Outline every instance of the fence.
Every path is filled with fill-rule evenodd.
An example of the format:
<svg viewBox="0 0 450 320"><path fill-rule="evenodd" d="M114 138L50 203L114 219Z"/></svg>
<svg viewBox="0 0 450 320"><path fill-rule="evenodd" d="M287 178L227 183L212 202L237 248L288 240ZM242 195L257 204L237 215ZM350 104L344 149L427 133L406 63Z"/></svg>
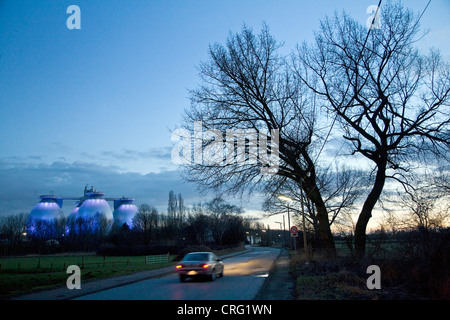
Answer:
<svg viewBox="0 0 450 320"><path fill-rule="evenodd" d="M104 268L124 267L126 268L131 266L137 268L146 266L146 257L144 256L103 257L92 255L87 256L53 256L31 257L26 257L0 258L0 273L32 273L55 272L65 271L69 265L78 265L81 269Z"/></svg>
<svg viewBox="0 0 450 320"><path fill-rule="evenodd" d="M169 262L169 253L161 255L156 255L146 256L146 260L145 258L146 264L166 263Z"/></svg>

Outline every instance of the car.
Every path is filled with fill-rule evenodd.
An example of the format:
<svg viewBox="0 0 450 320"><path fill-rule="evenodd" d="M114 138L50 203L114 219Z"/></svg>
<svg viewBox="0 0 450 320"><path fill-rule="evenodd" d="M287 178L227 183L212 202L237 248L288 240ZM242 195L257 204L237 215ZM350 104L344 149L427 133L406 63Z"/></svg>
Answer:
<svg viewBox="0 0 450 320"><path fill-rule="evenodd" d="M221 259L217 257L214 253L210 252L193 252L186 254L182 261L176 266L179 276L180 281L184 282L186 278L202 277L206 277L213 282L217 277L223 277L224 271L224 265Z"/></svg>

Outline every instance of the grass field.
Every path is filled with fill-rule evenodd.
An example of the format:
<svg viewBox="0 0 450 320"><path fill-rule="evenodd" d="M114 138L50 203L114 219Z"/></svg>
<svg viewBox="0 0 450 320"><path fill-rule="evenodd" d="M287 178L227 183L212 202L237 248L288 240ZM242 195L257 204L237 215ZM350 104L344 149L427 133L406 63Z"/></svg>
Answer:
<svg viewBox="0 0 450 320"><path fill-rule="evenodd" d="M131 256L105 257L93 255L69 255L65 256L53 256L19 257L0 258L0 298L4 298L37 290L51 288L60 286L64 286L69 275L66 272L68 265L78 265L82 270L82 281L121 275L158 268L175 264L172 260L176 256L170 255L168 263L145 264L145 256Z"/></svg>
<svg viewBox="0 0 450 320"><path fill-rule="evenodd" d="M368 241L366 244L366 251L368 256L375 256L375 257L392 255L396 253L401 245L401 243L395 240L386 240L381 243L374 241ZM351 252L345 241L341 240L336 240L335 243L337 254L339 256L347 256L351 255Z"/></svg>
<svg viewBox="0 0 450 320"><path fill-rule="evenodd" d="M4 257L0 258L0 299L2 299L35 291L65 286L67 279L70 275L66 273L68 265L78 265L81 269L81 276L82 282L108 277L118 276L146 270L150 270L176 264L178 261L173 261L178 255L169 255L169 263L146 264L146 256L99 256L92 254L79 254L29 256L15 257ZM241 246L220 250L212 250L219 256L241 251L246 248L242 245ZM211 250L209 247L191 247L192 250L197 251Z"/></svg>

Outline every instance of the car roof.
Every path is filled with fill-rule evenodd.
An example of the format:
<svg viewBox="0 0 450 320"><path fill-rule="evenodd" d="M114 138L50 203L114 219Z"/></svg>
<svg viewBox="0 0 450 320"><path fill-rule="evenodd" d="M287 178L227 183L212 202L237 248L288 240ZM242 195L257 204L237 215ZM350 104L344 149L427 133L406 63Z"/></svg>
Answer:
<svg viewBox="0 0 450 320"><path fill-rule="evenodd" d="M186 255L193 254L209 254L213 252L191 252Z"/></svg>

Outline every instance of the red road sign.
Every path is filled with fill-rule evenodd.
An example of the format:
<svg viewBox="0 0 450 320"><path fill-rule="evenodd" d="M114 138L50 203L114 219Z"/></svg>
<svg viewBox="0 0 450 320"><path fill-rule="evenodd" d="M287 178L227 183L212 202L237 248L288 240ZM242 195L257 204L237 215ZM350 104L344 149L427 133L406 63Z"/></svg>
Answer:
<svg viewBox="0 0 450 320"><path fill-rule="evenodd" d="M293 233L298 233L298 228L295 226L293 226L290 228L290 232Z"/></svg>

